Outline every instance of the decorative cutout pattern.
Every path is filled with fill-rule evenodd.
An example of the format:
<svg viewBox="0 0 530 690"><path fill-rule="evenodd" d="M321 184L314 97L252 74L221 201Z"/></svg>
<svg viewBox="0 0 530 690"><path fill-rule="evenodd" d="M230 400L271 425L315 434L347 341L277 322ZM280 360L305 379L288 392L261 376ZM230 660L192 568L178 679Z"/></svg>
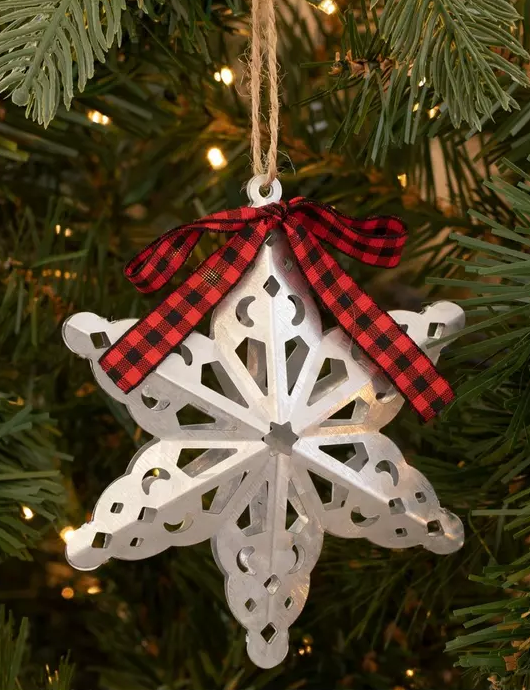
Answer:
<svg viewBox="0 0 530 690"><path fill-rule="evenodd" d="M110 322L87 312L71 317L64 326L64 340L73 351L90 360L97 382L110 395L127 406L130 414L154 439L137 452L126 471L102 493L91 521L75 531L67 546L67 559L77 568L90 571L112 557L130 560L152 556L171 546L181 546L211 539L215 558L226 579L226 595L234 615L248 631L248 652L254 663L267 669L281 662L288 650L288 629L301 612L308 593L310 576L319 556L325 531L343 537L364 537L381 546L400 548L421 545L437 553L448 553L461 547L464 532L458 518L441 508L432 487L419 472L407 464L397 446L378 431L398 413L404 401L339 328L323 333L317 308L282 236L274 232L260 253L254 266L214 312L210 338L195 332L147 378L143 388L124 395L97 365L103 349L118 339L135 321ZM422 315L399 310L392 315L435 362L439 357L441 336L454 335L463 327L463 310L451 303L441 302L428 307Z"/></svg>

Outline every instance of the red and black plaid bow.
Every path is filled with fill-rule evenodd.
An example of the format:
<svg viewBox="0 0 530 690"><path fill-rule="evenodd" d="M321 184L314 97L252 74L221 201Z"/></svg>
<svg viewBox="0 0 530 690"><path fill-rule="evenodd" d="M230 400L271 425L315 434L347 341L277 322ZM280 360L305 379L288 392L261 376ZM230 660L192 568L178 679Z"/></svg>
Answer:
<svg viewBox="0 0 530 690"><path fill-rule="evenodd" d="M338 250L367 264L387 268L398 265L406 238L406 230L402 222L393 216L359 220L340 214L331 207L299 197L287 202L222 211L169 231L145 248L126 266L125 275L141 292L153 292L164 286L187 259L203 232L219 232L232 234L226 243L201 264L196 271L158 306L123 335L99 360L101 366L120 389L127 393L140 384L196 326L208 311L214 307L240 279L256 256L268 233L279 226L284 230L300 268L324 307L330 310L344 330L381 369L424 420L432 419L454 396L448 383L437 371L429 359L389 315L378 307L320 244L320 239L328 242Z"/></svg>

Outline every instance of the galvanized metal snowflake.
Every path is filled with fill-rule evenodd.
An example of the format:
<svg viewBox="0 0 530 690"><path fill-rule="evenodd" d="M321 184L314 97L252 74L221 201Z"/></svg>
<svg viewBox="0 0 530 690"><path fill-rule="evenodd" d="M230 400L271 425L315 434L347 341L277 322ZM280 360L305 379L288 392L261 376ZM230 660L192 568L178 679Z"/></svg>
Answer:
<svg viewBox="0 0 530 690"><path fill-rule="evenodd" d="M128 560L146 558L173 546L189 545L211 538L214 557L225 577L227 600L234 615L248 631L248 654L257 665L267 669L281 662L288 650L288 629L302 610L309 591L310 574L320 554L324 532L344 537L364 537L381 546L400 548L419 545L442 555L456 550L464 543L461 520L440 506L431 484L415 469L407 464L396 445L378 431L397 414L404 400L338 327L323 333L318 309L282 235L271 235L253 267L213 313L210 338L195 332L147 378L143 386L125 396L98 366L98 359L135 321L109 322L92 313L79 313L65 322L64 339L71 350L90 360L97 381L107 393L127 406L130 414L154 439L139 450L124 473L103 492L90 521L74 532L67 545L67 558L76 569L91 570L112 557ZM407 331L435 362L441 351L440 337L454 334L464 326L464 314L457 305L440 301L419 314L401 310L391 314Z"/></svg>

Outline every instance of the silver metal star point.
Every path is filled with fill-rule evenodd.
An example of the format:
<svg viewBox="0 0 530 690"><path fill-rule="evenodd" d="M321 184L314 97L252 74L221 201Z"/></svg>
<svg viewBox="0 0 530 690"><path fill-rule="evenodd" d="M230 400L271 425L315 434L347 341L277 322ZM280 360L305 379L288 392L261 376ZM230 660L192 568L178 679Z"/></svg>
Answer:
<svg viewBox="0 0 530 690"><path fill-rule="evenodd" d="M261 250L255 264L213 313L210 338L195 332L148 377L142 386L125 396L97 365L102 353L134 323L133 319L109 322L92 313L75 314L64 325L64 339L71 350L90 360L97 381L108 394L126 405L134 420L154 438L133 457L125 473L104 490L90 521L74 532L67 545L67 559L80 570L94 569L111 557L132 560L151 556L173 546L183 546L211 539L213 555L225 578L226 598L235 617L247 630L248 654L257 665L267 669L281 662L288 650L288 629L301 612L308 594L311 572L320 555L324 532L344 537L364 537L381 546L399 548L420 545L441 555L457 550L464 543L461 520L440 506L433 489L423 475L406 463L398 447L378 431L396 416L404 400L338 327L322 333L319 311L283 237L277 232ZM420 314L404 311L391 312L395 320L407 329L409 336L436 362L441 350L440 338L453 335L464 326L464 314L457 305L439 301Z"/></svg>

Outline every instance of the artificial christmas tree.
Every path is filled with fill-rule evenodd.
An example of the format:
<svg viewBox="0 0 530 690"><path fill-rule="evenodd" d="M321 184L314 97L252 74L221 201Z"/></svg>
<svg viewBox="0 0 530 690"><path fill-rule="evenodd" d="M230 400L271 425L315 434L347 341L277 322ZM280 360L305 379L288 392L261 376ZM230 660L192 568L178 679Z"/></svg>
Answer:
<svg viewBox="0 0 530 690"><path fill-rule="evenodd" d="M235 3L158 2L142 3L6 0L0 4L0 81L4 98L0 110L1 212L0 389L3 395L0 455L0 537L2 597L22 624L20 637L6 617L0 618L0 687L11 688L235 688L465 688L473 686L520 690L529 684L527 554L528 295L527 84L529 2L403 0L312 5L283 2L277 7L282 99L279 151L285 199L302 193L356 216L398 215L408 224L410 237L402 266L386 273L336 254L339 264L386 310L420 312L424 303L450 298L465 309L469 324L460 343L448 346L441 367L458 395L441 419L423 426L404 409L386 430L411 467L428 477L443 504L465 522L466 544L456 555L438 557L421 548L385 550L363 539L343 540L328 537L311 577L311 595L292 628L287 659L273 670L259 670L245 656L245 634L227 613L222 580L205 545L170 550L144 562L108 564L94 574L76 573L63 558L64 541L87 520L97 498L148 439L119 403L97 391L85 363L65 352L60 327L67 317L82 311L133 319L153 309L153 303L125 285L121 272L129 256L170 228L222 209L245 205L241 187L248 179L248 111L237 60L247 41L249 8ZM225 241L222 236L205 234L177 278L178 283ZM322 311L324 330L337 324ZM192 410L183 424L199 423ZM197 328L206 338L208 323Z"/></svg>

